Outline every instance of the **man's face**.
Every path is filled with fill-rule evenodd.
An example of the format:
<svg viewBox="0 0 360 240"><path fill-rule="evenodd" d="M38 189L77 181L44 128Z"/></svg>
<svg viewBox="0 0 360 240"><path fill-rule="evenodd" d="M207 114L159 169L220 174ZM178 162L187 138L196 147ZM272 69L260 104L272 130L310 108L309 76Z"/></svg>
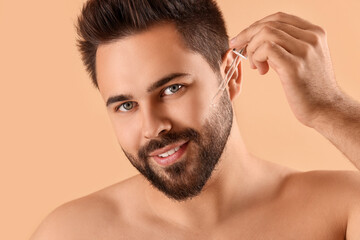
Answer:
<svg viewBox="0 0 360 240"><path fill-rule="evenodd" d="M119 144L130 161L150 182L154 186L171 198L178 200L184 200L198 195L210 177L224 149L231 129L233 116L231 103L226 92L214 107L208 107L218 87L221 76L215 74L202 56L189 51L185 46L175 27L169 24L154 27L147 31L108 44L100 45L97 52L97 76L99 88L102 96L108 104L108 112L116 133Z"/></svg>

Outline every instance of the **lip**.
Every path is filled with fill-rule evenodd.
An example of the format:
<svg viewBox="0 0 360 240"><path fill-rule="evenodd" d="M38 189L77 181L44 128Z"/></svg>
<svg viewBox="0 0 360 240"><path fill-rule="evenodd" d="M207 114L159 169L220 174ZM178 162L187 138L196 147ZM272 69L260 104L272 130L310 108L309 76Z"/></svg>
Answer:
<svg viewBox="0 0 360 240"><path fill-rule="evenodd" d="M186 151L187 147L189 142L185 142L184 144L180 145L180 147L178 151L171 155L163 158L156 155L151 157L154 159L153 160L159 165L163 167L166 167L178 161L179 161Z"/></svg>
<svg viewBox="0 0 360 240"><path fill-rule="evenodd" d="M184 140L173 144L168 145L165 147L154 151L149 154L149 156L154 157L158 155L162 154L169 151L170 150L182 145L186 143L187 141Z"/></svg>

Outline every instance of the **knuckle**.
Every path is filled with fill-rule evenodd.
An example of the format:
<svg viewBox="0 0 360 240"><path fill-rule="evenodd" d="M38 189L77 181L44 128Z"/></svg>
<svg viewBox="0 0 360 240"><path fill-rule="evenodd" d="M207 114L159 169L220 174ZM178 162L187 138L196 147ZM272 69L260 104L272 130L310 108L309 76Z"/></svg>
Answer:
<svg viewBox="0 0 360 240"><path fill-rule="evenodd" d="M312 45L307 43L304 43L302 49L303 49L302 54L301 53L302 58L306 59L308 58L310 54L312 49Z"/></svg>
<svg viewBox="0 0 360 240"><path fill-rule="evenodd" d="M262 28L262 32L267 35L270 34L272 34L274 30L274 28L270 27L272 26L266 25Z"/></svg>
<svg viewBox="0 0 360 240"><path fill-rule="evenodd" d="M306 53L309 53L313 47L312 46L311 44L307 44L303 45L306 46L304 48Z"/></svg>
<svg viewBox="0 0 360 240"><path fill-rule="evenodd" d="M248 56L252 55L254 51L254 47L252 43L249 43L246 48L246 52Z"/></svg>
<svg viewBox="0 0 360 240"><path fill-rule="evenodd" d="M314 46L316 47L320 45L323 39L323 36L321 34L315 33L314 34L313 33L309 39L309 43Z"/></svg>
<svg viewBox="0 0 360 240"><path fill-rule="evenodd" d="M314 26L314 30L313 30L320 40L321 39L326 38L326 36L327 34L325 29L319 26Z"/></svg>
<svg viewBox="0 0 360 240"><path fill-rule="evenodd" d="M285 14L281 11L279 11L274 14L278 16L283 16Z"/></svg>
<svg viewBox="0 0 360 240"><path fill-rule="evenodd" d="M271 50L275 47L275 44L274 43L270 41L266 41L265 43L264 41L264 46L266 50L270 51Z"/></svg>
<svg viewBox="0 0 360 240"><path fill-rule="evenodd" d="M319 26L316 26L316 30L320 35L325 36L326 34L326 30L323 28Z"/></svg>
<svg viewBox="0 0 360 240"><path fill-rule="evenodd" d="M322 36L318 35L316 35L315 46L321 45L320 44L322 41Z"/></svg>
<svg viewBox="0 0 360 240"><path fill-rule="evenodd" d="M280 27L280 23L276 21L270 21L266 24L269 24L267 25L273 28L279 28Z"/></svg>
<svg viewBox="0 0 360 240"><path fill-rule="evenodd" d="M279 11L274 14L274 15L277 19L281 19L285 17L287 15L283 12Z"/></svg>
<svg viewBox="0 0 360 240"><path fill-rule="evenodd" d="M317 45L319 41L319 36L316 34L312 34L309 39L310 44L315 45Z"/></svg>

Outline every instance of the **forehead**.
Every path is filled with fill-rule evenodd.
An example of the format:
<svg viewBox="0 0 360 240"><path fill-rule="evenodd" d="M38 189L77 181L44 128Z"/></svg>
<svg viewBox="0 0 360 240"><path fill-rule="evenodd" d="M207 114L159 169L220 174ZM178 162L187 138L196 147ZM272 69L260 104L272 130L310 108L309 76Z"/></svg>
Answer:
<svg viewBox="0 0 360 240"><path fill-rule="evenodd" d="M96 64L97 78L100 91L104 98L114 94L125 93L133 91L134 89L145 88L153 82L164 76L174 72L195 73L200 66L210 69L210 67L200 54L196 54L190 51L185 45L180 35L172 24L156 25L145 32L138 33L110 43L99 45L96 56Z"/></svg>

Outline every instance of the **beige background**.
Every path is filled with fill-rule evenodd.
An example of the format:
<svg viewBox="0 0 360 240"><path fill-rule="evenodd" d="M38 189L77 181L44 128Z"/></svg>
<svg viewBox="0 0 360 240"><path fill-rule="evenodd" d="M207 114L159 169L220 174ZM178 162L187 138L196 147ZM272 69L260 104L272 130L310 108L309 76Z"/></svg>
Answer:
<svg viewBox="0 0 360 240"><path fill-rule="evenodd" d="M75 34L73 24L84 0L42 0L22 1L0 0L0 76L1 80L0 109L0 158L1 162L0 175L1 202L0 207L0 239L27 239L46 215L62 203L85 195L124 179L137 173L125 158L118 146L105 110L104 104L97 91L93 88L81 62L75 46ZM346 158L327 140L315 131L300 124L293 115L288 105L280 83L273 71L262 77L245 63L243 91L236 103L236 109L242 133L250 151L262 158L305 171L316 169L339 169L356 170ZM330 1L304 0L300 1L274 0L248 1L218 0L225 17L231 37L256 20L276 11L284 11L298 15L325 28L328 33L328 39L338 83L345 91L356 99L360 99L360 84L359 77L360 49L358 45L360 41L360 4L359 0Z"/></svg>

